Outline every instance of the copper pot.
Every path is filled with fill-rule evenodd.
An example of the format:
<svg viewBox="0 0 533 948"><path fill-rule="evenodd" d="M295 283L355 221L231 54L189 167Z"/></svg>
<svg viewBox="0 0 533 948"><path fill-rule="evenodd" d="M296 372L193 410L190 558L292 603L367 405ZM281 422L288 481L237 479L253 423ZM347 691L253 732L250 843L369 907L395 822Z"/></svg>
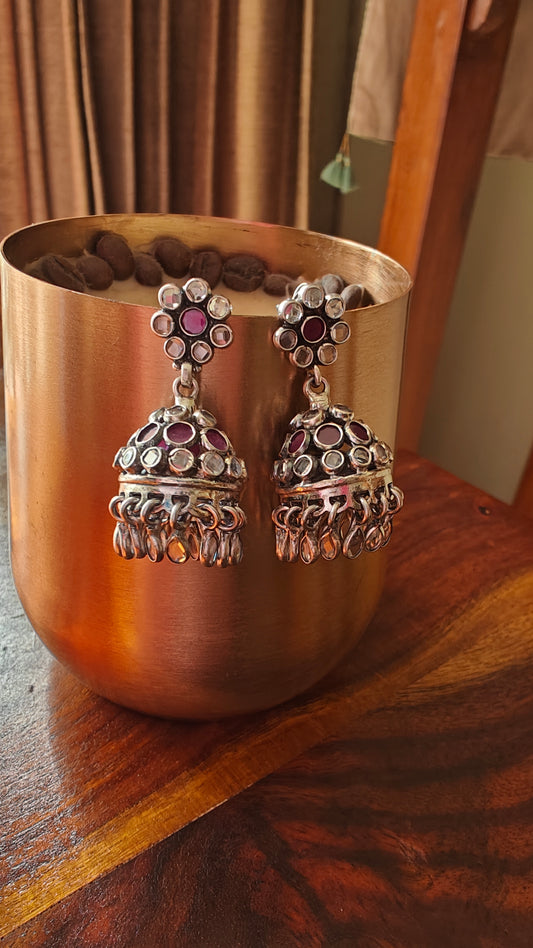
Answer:
<svg viewBox="0 0 533 948"><path fill-rule="evenodd" d="M307 565L279 563L275 557L271 510L276 498L269 474L290 418L305 404L300 377L269 341L276 316L254 315L252 297L245 296L232 319L236 343L205 367L202 374L202 402L215 413L249 468L249 484L243 499L249 522L244 532L245 556L240 566L210 570L193 561L182 565L121 560L112 549L113 522L107 507L118 486L112 466L114 454L153 409L171 403L172 367L149 327L153 307L102 299L52 286L23 273L25 264L47 252L77 254L95 231L113 230L138 246L161 234L175 234L193 248L218 247L222 253L247 252L263 256L271 269L315 278L325 272L340 272L349 282L364 282L378 303L350 314L352 337L327 373L335 401L351 405L390 444L394 439L410 278L397 263L376 251L346 240L278 226L190 216L116 215L51 221L14 232L1 246L12 566L18 592L33 627L53 654L96 692L126 706L160 716L204 718L247 712L275 705L309 687L333 667L357 642L375 609L382 587L385 551Z"/></svg>

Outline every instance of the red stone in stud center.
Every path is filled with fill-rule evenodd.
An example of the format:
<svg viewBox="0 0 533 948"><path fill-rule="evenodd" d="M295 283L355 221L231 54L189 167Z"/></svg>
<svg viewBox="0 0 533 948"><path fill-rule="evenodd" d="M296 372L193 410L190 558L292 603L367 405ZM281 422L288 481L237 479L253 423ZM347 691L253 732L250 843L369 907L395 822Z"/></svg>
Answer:
<svg viewBox="0 0 533 948"><path fill-rule="evenodd" d="M207 318L204 312L197 308L187 308L182 314L180 318L180 323L184 331L189 335L199 335L205 331L207 324Z"/></svg>
<svg viewBox="0 0 533 948"><path fill-rule="evenodd" d="M301 330L303 338L310 343L315 343L321 340L325 336L326 328L324 321L318 316L312 316L307 319L304 322Z"/></svg>

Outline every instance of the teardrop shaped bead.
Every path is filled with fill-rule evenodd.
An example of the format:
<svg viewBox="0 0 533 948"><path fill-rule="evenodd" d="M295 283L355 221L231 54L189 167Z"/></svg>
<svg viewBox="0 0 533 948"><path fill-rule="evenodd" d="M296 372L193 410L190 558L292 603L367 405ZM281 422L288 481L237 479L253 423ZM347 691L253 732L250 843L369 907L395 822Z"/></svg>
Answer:
<svg viewBox="0 0 533 948"><path fill-rule="evenodd" d="M387 545L390 540L392 533L392 520L388 516L380 526L383 539L382 547Z"/></svg>
<svg viewBox="0 0 533 948"><path fill-rule="evenodd" d="M279 560L286 562L289 560L289 533L288 529L281 527L276 527L275 535L276 537L276 554Z"/></svg>
<svg viewBox="0 0 533 948"><path fill-rule="evenodd" d="M199 560L200 554L200 538L198 532L197 524L195 522L191 522L185 532L184 540L188 549L191 559L195 560Z"/></svg>
<svg viewBox="0 0 533 948"><path fill-rule="evenodd" d="M300 531L289 530L288 554L287 558L288 562L297 562L299 558L300 546Z"/></svg>
<svg viewBox="0 0 533 948"><path fill-rule="evenodd" d="M382 536L379 525L373 524L366 529L365 536L365 549L369 552L375 552L382 546Z"/></svg>
<svg viewBox="0 0 533 948"><path fill-rule="evenodd" d="M117 523L114 530L113 537L113 546L114 550L118 555L122 556L122 549L121 536L120 523Z"/></svg>
<svg viewBox="0 0 533 948"><path fill-rule="evenodd" d="M216 532L212 530L206 530L201 540L200 547L200 560L204 566L212 567L216 562L218 551L218 540Z"/></svg>
<svg viewBox="0 0 533 948"><path fill-rule="evenodd" d="M160 562L163 557L164 553L163 545L161 541L161 538L158 532L149 532L147 538L146 543L147 555L152 562Z"/></svg>
<svg viewBox="0 0 533 948"><path fill-rule="evenodd" d="M238 532L231 535L230 561L229 561L230 565L237 565L241 562L243 555L243 544Z"/></svg>
<svg viewBox="0 0 533 948"><path fill-rule="evenodd" d="M332 526L325 530L320 540L320 552L323 558L329 561L335 559L341 550L341 541L335 528Z"/></svg>
<svg viewBox="0 0 533 948"><path fill-rule="evenodd" d="M135 557L141 559L145 557L147 552L144 531L142 525L139 523L131 523L129 526L130 534L133 546Z"/></svg>
<svg viewBox="0 0 533 948"><path fill-rule="evenodd" d="M216 531L219 533L218 546L218 550L216 562L216 566L223 568L228 566L230 562L231 548L231 540L232 534L228 531Z"/></svg>
<svg viewBox="0 0 533 948"><path fill-rule="evenodd" d="M167 557L172 563L179 564L185 563L189 557L189 551L184 536L175 533L170 536L167 544L166 551Z"/></svg>
<svg viewBox="0 0 533 948"><path fill-rule="evenodd" d="M345 556L350 559L354 559L360 555L364 547L364 536L355 516L352 521L352 524L345 537L343 542L342 551Z"/></svg>
<svg viewBox="0 0 533 948"><path fill-rule="evenodd" d="M320 548L317 536L315 532L305 532L301 540L300 547L300 555L303 562L307 564L310 564L316 561L320 556Z"/></svg>
<svg viewBox="0 0 533 948"><path fill-rule="evenodd" d="M120 536L121 555L126 559L130 559L134 557L134 551L130 533L129 526L123 522L119 524Z"/></svg>

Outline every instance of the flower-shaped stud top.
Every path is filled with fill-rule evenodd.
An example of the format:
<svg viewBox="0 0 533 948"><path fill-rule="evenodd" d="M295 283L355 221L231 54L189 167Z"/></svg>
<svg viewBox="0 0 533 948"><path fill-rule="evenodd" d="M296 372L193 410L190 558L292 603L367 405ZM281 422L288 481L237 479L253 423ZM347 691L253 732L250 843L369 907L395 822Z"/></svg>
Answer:
<svg viewBox="0 0 533 948"><path fill-rule="evenodd" d="M345 303L339 294L326 294L321 284L303 283L296 288L293 297L285 300L278 305L280 325L276 330L273 337L274 343L278 349L288 353L292 363L299 368L309 370L320 365L329 365L337 360L337 346L347 341L350 335L350 327L342 318L345 311Z"/></svg>
<svg viewBox="0 0 533 948"><path fill-rule="evenodd" d="M186 361L197 367L208 362L212 357L215 349L228 347L233 340L233 332L226 322L232 311L231 302L225 297L218 294L212 294L209 284L202 279L194 277L188 280L182 288L173 284L165 284L159 291L158 297L161 308L152 316L151 327L154 332L165 339L164 351L178 369Z"/></svg>

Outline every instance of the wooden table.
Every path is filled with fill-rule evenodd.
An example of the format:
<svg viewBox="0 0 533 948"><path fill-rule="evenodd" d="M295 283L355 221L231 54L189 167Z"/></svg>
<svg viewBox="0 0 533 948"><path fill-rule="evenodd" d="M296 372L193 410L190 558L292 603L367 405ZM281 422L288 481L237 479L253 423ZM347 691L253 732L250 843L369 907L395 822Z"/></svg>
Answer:
<svg viewBox="0 0 533 948"><path fill-rule="evenodd" d="M419 458L405 455L398 464L397 480L406 490L407 504L395 528L386 590L378 613L352 657L310 693L280 708L248 718L201 724L163 722L121 709L89 693L51 658L31 631L5 571L1 591L1 855L0 930L5 946L106 946L224 948L351 946L366 948L496 948L531 948L533 933L533 529L506 507Z"/></svg>

